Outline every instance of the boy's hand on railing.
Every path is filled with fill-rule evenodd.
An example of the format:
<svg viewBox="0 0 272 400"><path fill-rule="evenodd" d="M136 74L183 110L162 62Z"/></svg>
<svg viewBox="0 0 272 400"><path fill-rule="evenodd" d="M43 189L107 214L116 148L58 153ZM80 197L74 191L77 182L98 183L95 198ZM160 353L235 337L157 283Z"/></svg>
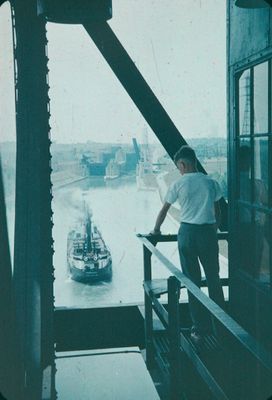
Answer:
<svg viewBox="0 0 272 400"><path fill-rule="evenodd" d="M161 231L156 229L157 230L154 229L148 234L153 235L161 235Z"/></svg>
<svg viewBox="0 0 272 400"><path fill-rule="evenodd" d="M135 236L140 237L155 236L161 235L161 231L159 230L153 230L149 232L150 233L144 234L139 233Z"/></svg>

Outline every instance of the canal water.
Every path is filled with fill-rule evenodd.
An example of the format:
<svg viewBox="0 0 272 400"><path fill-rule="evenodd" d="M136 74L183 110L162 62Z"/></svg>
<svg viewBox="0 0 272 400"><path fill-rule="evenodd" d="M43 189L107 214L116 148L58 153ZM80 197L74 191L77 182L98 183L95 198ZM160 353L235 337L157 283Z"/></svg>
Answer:
<svg viewBox="0 0 272 400"><path fill-rule="evenodd" d="M143 190L138 190L135 178L127 176L105 183L103 178L88 178L84 180L54 191L53 207L54 215L53 221L54 257L55 278L54 289L56 306L73 307L89 307L109 304L134 303L143 302L143 256L142 247L136 233L149 233L153 228L157 214L162 205L157 191ZM91 209L93 214L93 220L100 230L105 241L111 251L113 263L113 274L111 282L100 282L93 284L85 284L74 281L68 276L66 255L67 247L67 235L70 228L79 216L80 208L83 198ZM178 266L178 255L176 243L167 244L163 243L157 246ZM170 273L154 258L153 278L160 278L168 277ZM179 225L168 216L163 225L162 233L176 233Z"/></svg>

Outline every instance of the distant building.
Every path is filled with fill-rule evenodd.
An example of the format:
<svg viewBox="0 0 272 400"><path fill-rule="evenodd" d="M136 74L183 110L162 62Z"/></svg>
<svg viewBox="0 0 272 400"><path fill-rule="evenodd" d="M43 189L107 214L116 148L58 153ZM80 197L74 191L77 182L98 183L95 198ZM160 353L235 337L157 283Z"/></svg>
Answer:
<svg viewBox="0 0 272 400"><path fill-rule="evenodd" d="M104 164L106 166L110 160L114 158L115 157L115 153L113 152L103 152L101 156L101 160L102 164Z"/></svg>
<svg viewBox="0 0 272 400"><path fill-rule="evenodd" d="M124 164L126 161L126 155L125 151L121 148L120 148L116 151L115 156L115 161L119 164Z"/></svg>
<svg viewBox="0 0 272 400"><path fill-rule="evenodd" d="M104 176L105 174L106 167L105 164L99 163L90 163L90 161L87 165L87 167L88 175L93 176Z"/></svg>

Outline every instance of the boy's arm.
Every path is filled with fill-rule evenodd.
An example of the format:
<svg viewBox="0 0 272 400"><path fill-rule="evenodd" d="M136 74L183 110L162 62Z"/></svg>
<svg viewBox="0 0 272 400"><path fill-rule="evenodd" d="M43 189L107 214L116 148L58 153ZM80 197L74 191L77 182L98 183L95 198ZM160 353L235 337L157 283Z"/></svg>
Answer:
<svg viewBox="0 0 272 400"><path fill-rule="evenodd" d="M157 217L154 229L153 230L151 233L154 234L159 234L160 232L160 228L165 219L166 216L169 209L171 205L170 203L165 202Z"/></svg>
<svg viewBox="0 0 272 400"><path fill-rule="evenodd" d="M214 202L215 215L216 221L216 228L218 229L219 225L220 227L221 221L221 210L219 201L215 201L217 202Z"/></svg>

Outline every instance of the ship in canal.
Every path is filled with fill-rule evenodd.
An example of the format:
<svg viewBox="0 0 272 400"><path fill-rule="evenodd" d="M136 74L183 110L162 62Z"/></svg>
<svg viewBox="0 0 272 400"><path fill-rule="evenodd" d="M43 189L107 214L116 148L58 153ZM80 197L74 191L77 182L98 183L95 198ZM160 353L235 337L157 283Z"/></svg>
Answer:
<svg viewBox="0 0 272 400"><path fill-rule="evenodd" d="M110 280L112 276L112 261L111 254L97 226L93 224L91 212L85 208L84 215L70 231L69 230L67 241L67 261L68 271L72 279L84 283L93 283L91 282Z"/></svg>

